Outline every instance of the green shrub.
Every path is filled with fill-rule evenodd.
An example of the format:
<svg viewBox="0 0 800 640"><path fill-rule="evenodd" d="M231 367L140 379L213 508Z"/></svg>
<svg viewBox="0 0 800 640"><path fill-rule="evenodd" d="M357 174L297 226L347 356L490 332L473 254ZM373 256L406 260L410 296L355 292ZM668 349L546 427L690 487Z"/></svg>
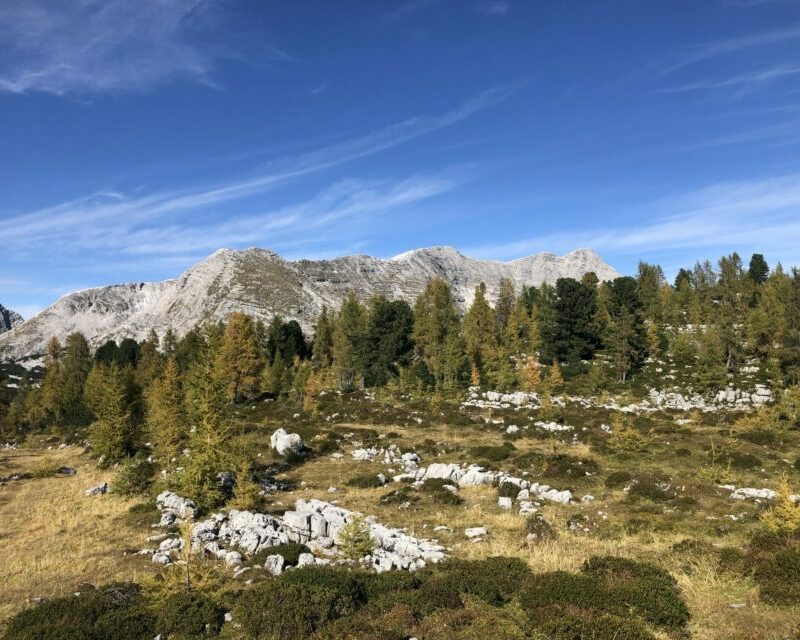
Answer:
<svg viewBox="0 0 800 640"><path fill-rule="evenodd" d="M482 602L466 598L463 608L451 609L439 609L423 619L415 628L416 635L422 638L457 640L523 640L527 637L517 620L504 609L493 607Z"/></svg>
<svg viewBox="0 0 800 640"><path fill-rule="evenodd" d="M21 611L9 620L3 637L7 640L122 640L129 638L133 640L148 640L156 634L151 618L143 610L144 603L137 585L129 583L114 583L98 589L86 589L78 596L70 596L47 601L38 606Z"/></svg>
<svg viewBox="0 0 800 640"><path fill-rule="evenodd" d="M576 611L565 607L552 606L545 607L538 611L534 617L533 626L541 635L549 640L656 640L641 621L629 617L597 612L589 610Z"/></svg>
<svg viewBox="0 0 800 640"><path fill-rule="evenodd" d="M472 457L494 462L499 462L507 459L514 452L515 448L510 442L506 442L499 446L487 445L475 446L470 448L469 452Z"/></svg>
<svg viewBox="0 0 800 640"><path fill-rule="evenodd" d="M733 468L740 469L749 469L760 468L762 464L761 460L752 454L740 452L735 452L730 457L730 463Z"/></svg>
<svg viewBox="0 0 800 640"><path fill-rule="evenodd" d="M408 486L402 486L397 489L392 490L380 497L379 502L385 505L401 505L408 502L414 502L419 499L415 492Z"/></svg>
<svg viewBox="0 0 800 640"><path fill-rule="evenodd" d="M394 594L386 593L377 600L394 604L401 603L409 606L415 618L420 619L439 609L453 609L460 608L463 604L454 580L452 576L444 576L436 575L425 580L419 589Z"/></svg>
<svg viewBox="0 0 800 640"><path fill-rule="evenodd" d="M674 496L661 485L665 484L652 476L642 476L631 484L628 493L629 499L645 498L655 502L664 502L668 501Z"/></svg>
<svg viewBox="0 0 800 640"><path fill-rule="evenodd" d="M520 487L516 484L511 482L502 482L498 485L497 490L499 497L505 497L516 498L520 491Z"/></svg>
<svg viewBox="0 0 800 640"><path fill-rule="evenodd" d="M407 640L409 631L417 622L410 607L404 604L398 604L384 611L380 611L372 608L361 610L350 616L336 620L325 626L314 636L315 640Z"/></svg>
<svg viewBox="0 0 800 640"><path fill-rule="evenodd" d="M155 465L145 458L139 457L135 457L127 460L122 464L112 484L112 488L114 492L128 497L133 496L146 495L153 483L153 479L156 469Z"/></svg>
<svg viewBox="0 0 800 640"><path fill-rule="evenodd" d="M233 617L240 626L246 637L255 640L305 640L326 623L337 617L335 606L337 597L335 592L321 586L288 581L281 579L261 582L243 592L236 601L233 612ZM288 575L299 573L302 569L291 571Z"/></svg>
<svg viewBox="0 0 800 640"><path fill-rule="evenodd" d="M542 474L545 477L563 477L572 478L581 477L594 474L599 471L599 466L597 462L590 458L578 458L565 454L559 454L549 458L546 462Z"/></svg>
<svg viewBox="0 0 800 640"><path fill-rule="evenodd" d="M739 438L753 444L765 446L775 445L778 441L778 435L772 431L765 429L752 429L738 433Z"/></svg>
<svg viewBox="0 0 800 640"><path fill-rule="evenodd" d="M149 640L154 637L156 626L156 619L152 612L143 605L139 605L110 611L98 619L95 625L95 634L98 639L109 640Z"/></svg>
<svg viewBox="0 0 800 640"><path fill-rule="evenodd" d="M609 488L622 488L633 479L633 475L626 471L616 471L608 475L605 482L605 486Z"/></svg>
<svg viewBox="0 0 800 640"><path fill-rule="evenodd" d="M280 555L284 558L285 564L292 566L297 565L300 555L304 553L311 553L310 549L306 545L297 543L286 543L260 549L251 559L258 564L263 565L269 555Z"/></svg>
<svg viewBox="0 0 800 640"><path fill-rule="evenodd" d="M380 479L377 474L365 474L347 480L346 485L350 487L359 488L378 488L384 486L385 481Z"/></svg>
<svg viewBox="0 0 800 640"><path fill-rule="evenodd" d="M447 486L455 486L449 481L442 479L431 479L424 482L419 490L424 493L430 494L434 502L445 505L455 506L463 504L463 500L456 491L445 488Z"/></svg>
<svg viewBox="0 0 800 640"><path fill-rule="evenodd" d="M518 558L497 556L479 560L469 560L451 559L435 567L430 574L437 578L450 583L452 589L459 593L472 595L491 605L500 605L510 600L520 587L531 574L529 566Z"/></svg>
<svg viewBox="0 0 800 640"><path fill-rule="evenodd" d="M192 639L202 637L213 637L217 635L223 624L225 611L213 599L199 592L187 592L183 591L175 593L157 604L156 623L159 633L170 638Z"/></svg>
<svg viewBox="0 0 800 640"><path fill-rule="evenodd" d="M422 583L422 579L418 573L406 571L389 571L380 573L367 573L364 577L364 583L366 600L370 601L383 594L388 593L407 591L418 589Z"/></svg>
<svg viewBox="0 0 800 640"><path fill-rule="evenodd" d="M353 570L341 567L331 567L310 565L289 571L281 577L280 581L310 589L321 589L334 594L330 604L332 615L338 617L348 615L367 603L368 585L367 573L360 570Z"/></svg>
<svg viewBox="0 0 800 640"><path fill-rule="evenodd" d="M754 577L759 587L761 599L767 603L781 605L795 605L800 604L800 549L785 549L778 552L757 567L754 573Z"/></svg>
<svg viewBox="0 0 800 640"><path fill-rule="evenodd" d="M520 592L519 600L535 628L544 629L554 624L542 611L568 611L574 613L580 610L579 619L601 617L605 615L629 620L632 613L638 616L644 621L675 632L684 630L689 620L689 611L681 597L675 581L670 575L657 566L616 557L589 558L578 575L564 572L556 572L533 575ZM559 631L556 637L583 637L565 635L566 631ZM637 621L632 618L631 625L635 630ZM613 626L609 620L604 627ZM601 634L597 637L615 637ZM633 634L634 639L643 636Z"/></svg>
<svg viewBox="0 0 800 640"><path fill-rule="evenodd" d="M745 564L744 555L740 549L732 547L725 547L718 550L718 561L717 565L719 571L739 575L743 573Z"/></svg>
<svg viewBox="0 0 800 640"><path fill-rule="evenodd" d="M598 577L604 579L611 601L626 609L633 608L646 620L654 624L668 629L677 630L685 628L690 616L688 608L681 598L675 579L663 569L653 564L638 562L624 558L608 557L593 557L586 561L582 570L585 575Z"/></svg>
<svg viewBox="0 0 800 640"><path fill-rule="evenodd" d="M558 534L551 524L549 524L541 513L536 512L529 516L525 521L524 532L528 539L533 539L537 541L548 540L557 538Z"/></svg>

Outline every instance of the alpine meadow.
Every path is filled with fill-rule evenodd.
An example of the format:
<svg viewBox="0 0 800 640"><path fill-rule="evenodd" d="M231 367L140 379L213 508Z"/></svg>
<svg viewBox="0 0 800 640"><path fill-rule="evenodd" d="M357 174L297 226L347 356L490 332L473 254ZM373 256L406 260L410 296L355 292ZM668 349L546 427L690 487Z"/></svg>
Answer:
<svg viewBox="0 0 800 640"><path fill-rule="evenodd" d="M800 170L798 154L800 6L780 0L529 2L514 0L254 3L241 0L7 0L0 11L0 449L0 640L795 640L800 637Z"/></svg>

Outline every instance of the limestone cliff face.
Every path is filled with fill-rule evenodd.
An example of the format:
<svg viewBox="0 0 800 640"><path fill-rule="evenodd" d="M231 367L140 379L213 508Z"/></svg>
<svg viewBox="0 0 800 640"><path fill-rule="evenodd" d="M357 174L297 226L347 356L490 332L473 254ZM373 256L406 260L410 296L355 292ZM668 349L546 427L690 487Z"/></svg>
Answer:
<svg viewBox="0 0 800 640"><path fill-rule="evenodd" d="M14 311L6 308L2 305L0 305L0 334L7 332L24 322L22 316Z"/></svg>
<svg viewBox="0 0 800 640"><path fill-rule="evenodd" d="M266 321L279 314L286 319L295 319L309 332L323 306L338 307L346 294L353 291L364 301L376 293L413 302L431 278L440 277L448 281L460 306L465 309L471 302L475 287L482 281L486 283L490 299L497 295L500 278L509 277L518 289L525 285L539 285L543 282L553 283L559 277L579 277L592 270L602 280L615 278L618 273L590 249L580 249L562 256L544 253L508 262L485 261L469 258L449 247L435 247L407 252L388 260L359 255L327 260L285 260L274 252L254 248L241 251L219 250L175 279L161 282L125 284L89 289L70 294L0 338L0 358L17 360L42 355L49 337L56 336L63 341L70 332L81 331L95 347L110 339L134 338L143 339L152 328L161 336L170 328L180 336L204 320L222 319L232 311L241 311Z"/></svg>

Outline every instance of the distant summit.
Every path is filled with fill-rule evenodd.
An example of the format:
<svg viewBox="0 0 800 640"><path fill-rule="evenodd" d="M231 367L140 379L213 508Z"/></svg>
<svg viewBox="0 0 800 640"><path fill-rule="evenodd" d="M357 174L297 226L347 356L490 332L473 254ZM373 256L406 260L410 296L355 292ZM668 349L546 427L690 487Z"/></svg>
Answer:
<svg viewBox="0 0 800 640"><path fill-rule="evenodd" d="M24 320L21 315L12 310L6 308L0 304L0 334L7 332L24 322Z"/></svg>
<svg viewBox="0 0 800 640"><path fill-rule="evenodd" d="M276 315L296 320L309 332L323 306L335 309L351 290L364 300L376 294L413 302L431 278L440 277L448 282L459 305L464 310L471 303L475 287L485 281L490 301L496 297L502 277L510 278L516 287L553 283L560 277L580 278L592 270L600 280L614 279L619 274L591 249L579 249L563 256L542 253L508 262L480 260L465 256L452 247L433 247L408 251L388 260L359 255L326 260L285 260L273 251L256 248L241 250L220 249L173 280L153 283L132 283L84 290L67 295L28 321L12 334L0 337L0 359L20 359L42 355L49 337L56 336L63 341L70 332L81 331L95 347L110 339L134 338L143 339L152 328L161 336L170 328L180 336L203 321L221 319L234 311L241 311L266 322Z"/></svg>

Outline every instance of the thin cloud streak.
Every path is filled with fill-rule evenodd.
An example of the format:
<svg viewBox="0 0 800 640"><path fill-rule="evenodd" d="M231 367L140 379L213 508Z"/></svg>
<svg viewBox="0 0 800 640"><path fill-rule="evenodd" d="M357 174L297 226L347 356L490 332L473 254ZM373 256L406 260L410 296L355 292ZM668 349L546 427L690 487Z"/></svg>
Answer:
<svg viewBox="0 0 800 640"><path fill-rule="evenodd" d="M0 230L0 241L12 250L32 241L54 241L73 234L75 228L85 229L89 237L93 227L123 221L127 224L142 224L156 219L164 225L167 217L206 209L212 206L263 194L277 188L290 180L306 176L384 151L419 137L453 125L506 99L516 90L516 86L508 85L490 89L478 94L455 109L439 117L418 117L400 122L362 137L332 145L273 164L271 171L208 189L164 192L132 198L115 191L102 192L33 212L6 219Z"/></svg>
<svg viewBox="0 0 800 640"><path fill-rule="evenodd" d="M98 94L123 91L144 91L176 79L184 79L215 87L213 76L215 48L207 43L199 46L196 36L216 21L218 0L102 0L72 0L68 2L53 0L5 0L0 5L0 91L20 94L40 92L58 95L75 94ZM276 48L271 48L274 60L286 60L288 56Z"/></svg>
<svg viewBox="0 0 800 640"><path fill-rule="evenodd" d="M743 74L722 80L710 81L700 81L678 86L661 89L657 93L681 93L695 91L733 90L733 95L741 97L746 94L762 89L764 86L782 79L800 74L800 67L779 66L754 72Z"/></svg>
<svg viewBox="0 0 800 640"><path fill-rule="evenodd" d="M719 40L695 46L684 51L680 60L664 68L661 74L666 75L687 66L723 55L745 51L750 49L774 45L800 39L800 23L779 29L764 31L743 36Z"/></svg>
<svg viewBox="0 0 800 640"><path fill-rule="evenodd" d="M654 254L686 249L701 249L755 247L775 255L790 255L794 261L800 260L797 247L800 242L800 174L747 182L723 183L655 204L652 208L657 218L650 224L568 234L553 234L507 243L480 246L467 250L473 255L498 259L516 258L546 248L550 250L566 250L579 246L589 246L598 251L621 255L637 255L647 252Z"/></svg>

